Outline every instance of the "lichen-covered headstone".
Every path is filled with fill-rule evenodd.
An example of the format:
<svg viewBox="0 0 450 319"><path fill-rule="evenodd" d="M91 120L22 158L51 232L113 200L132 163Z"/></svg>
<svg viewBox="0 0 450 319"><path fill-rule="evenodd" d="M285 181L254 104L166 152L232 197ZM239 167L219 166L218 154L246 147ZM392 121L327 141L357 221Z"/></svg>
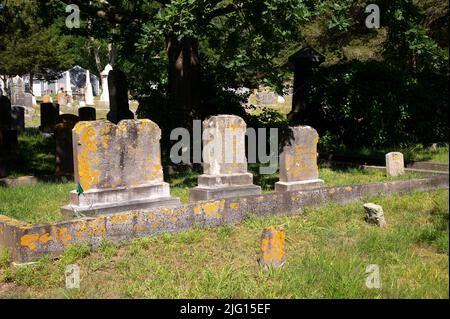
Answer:
<svg viewBox="0 0 450 319"><path fill-rule="evenodd" d="M405 169L404 168L404 157L402 153L398 152L391 152L385 155L386 162L386 172L387 176L394 177L404 174Z"/></svg>
<svg viewBox="0 0 450 319"><path fill-rule="evenodd" d="M52 133L54 132L54 128L59 122L59 104L55 103L41 103L40 108L41 119L41 124L39 128L41 132L48 133Z"/></svg>
<svg viewBox="0 0 450 319"><path fill-rule="evenodd" d="M246 122L241 118L234 115L219 115L210 117L203 122L203 174L198 177L198 186L190 190L190 197L191 201L250 195L256 195L261 193L261 188L253 184L253 175L247 172L247 160L245 154L245 144Z"/></svg>
<svg viewBox="0 0 450 319"><path fill-rule="evenodd" d="M287 191L304 190L316 188L323 186L324 181L319 178L317 160L317 145L319 138L317 131L313 128L308 126L298 126L290 128L290 138L287 145L284 146L280 158L280 164L279 171L280 181L275 184L276 191Z"/></svg>
<svg viewBox="0 0 450 319"><path fill-rule="evenodd" d="M258 259L260 265L263 269L267 269L271 267L280 268L284 266L286 260L285 245L285 240L286 234L284 228L280 227L271 226L263 230L261 237L261 256L259 260Z"/></svg>
<svg viewBox="0 0 450 319"><path fill-rule="evenodd" d="M160 154L160 144L161 132L159 128L153 121L145 120L123 120L117 126L106 120L79 122L73 130L74 166L75 184L84 191L81 196L78 192L72 190L70 204L62 208L63 213L80 213L92 215L98 213L110 213L149 208L159 206L179 204L179 199L170 196L169 185L163 181L163 175Z"/></svg>
<svg viewBox="0 0 450 319"><path fill-rule="evenodd" d="M385 227L386 225L383 208L379 205L378 205L371 203L367 203L363 205L363 206L365 210L365 216L364 218L366 222L375 224L379 226L380 227Z"/></svg>

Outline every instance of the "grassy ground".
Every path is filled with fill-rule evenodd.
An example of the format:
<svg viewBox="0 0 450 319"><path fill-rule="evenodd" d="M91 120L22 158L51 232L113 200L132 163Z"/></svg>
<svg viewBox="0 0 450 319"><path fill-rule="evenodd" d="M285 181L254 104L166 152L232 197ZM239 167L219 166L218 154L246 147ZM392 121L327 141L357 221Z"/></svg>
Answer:
<svg viewBox="0 0 450 319"><path fill-rule="evenodd" d="M449 163L449 146L441 146L433 149L419 145L413 146L402 148L397 149L393 148L379 149L378 150L366 148L341 150L334 152L337 155L342 155L358 157L362 158L375 159L380 159L384 161L386 154L393 151L398 151L403 153L405 160L410 161L427 161L441 163Z"/></svg>
<svg viewBox="0 0 450 319"><path fill-rule="evenodd" d="M74 182L62 183L41 182L33 186L12 187L10 188L0 187L0 214L12 217L21 220L33 223L44 223L60 221L64 218L60 213L60 207L66 205L69 199L69 192L75 188ZM403 176L394 178L385 176L384 172L375 170L341 169L320 168L319 173L321 178L324 178L326 186L332 186L348 184L355 184L421 177L421 175L414 173L407 173ZM168 181L170 182L172 195L178 197L184 202L189 202L189 188L197 186L197 172L189 171L185 172L175 172L167 176ZM268 192L273 191L274 185L278 178L278 174L268 175L258 175L255 168L255 183L262 186L264 192Z"/></svg>
<svg viewBox="0 0 450 319"><path fill-rule="evenodd" d="M260 219L250 215L243 224L231 227L225 226L215 229L197 229L184 233L137 239L130 243L118 247L103 240L99 252L91 252L88 246L70 246L58 261L44 256L36 266L13 267L8 265L8 253L2 252L0 259L0 298L28 298L32 297L61 298L449 298L448 217L448 190L419 192L401 197L374 197L366 200L383 205L388 226L385 230L363 222L362 202L346 205L331 204L320 208L308 209L301 215ZM256 261L259 255L259 240L262 229L270 225L284 225L287 233L286 241L287 261L283 269L261 271ZM74 263L80 266L81 272L81 290L64 289L64 271L67 265ZM365 287L365 269L371 263L380 267L381 289L369 289Z"/></svg>

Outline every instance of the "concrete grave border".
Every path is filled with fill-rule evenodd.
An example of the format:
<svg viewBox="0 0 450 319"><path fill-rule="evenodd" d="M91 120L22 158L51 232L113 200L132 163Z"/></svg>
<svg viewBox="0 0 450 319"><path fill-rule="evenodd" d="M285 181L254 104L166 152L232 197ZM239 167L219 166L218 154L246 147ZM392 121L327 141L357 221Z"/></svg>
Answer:
<svg viewBox="0 0 450 319"><path fill-rule="evenodd" d="M302 208L322 205L330 202L343 203L355 201L367 196L401 194L419 190L448 189L449 185L449 176L437 176L433 177L356 185L346 185L320 188L311 190L274 193L233 198L219 199L181 205L169 208L157 208L149 210L140 210L65 221L56 223L35 225L22 222L0 215L0 247L5 247L9 249L12 259L17 262L29 262L48 254L55 257L61 254L69 244L77 244L86 243L97 249L102 238L106 237L113 242L126 242L136 238L156 235L167 232L171 233L185 231L194 227L212 227L228 224L236 224L242 222L249 212L259 217L293 214L301 212Z"/></svg>

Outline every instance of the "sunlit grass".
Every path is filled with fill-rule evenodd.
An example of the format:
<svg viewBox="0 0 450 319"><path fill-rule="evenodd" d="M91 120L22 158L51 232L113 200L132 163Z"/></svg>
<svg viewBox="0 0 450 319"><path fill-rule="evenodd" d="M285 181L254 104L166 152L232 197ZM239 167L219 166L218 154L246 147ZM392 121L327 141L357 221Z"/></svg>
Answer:
<svg viewBox="0 0 450 319"><path fill-rule="evenodd" d="M250 214L243 224L235 226L224 226L214 229L195 229L179 234L170 234L133 240L130 244L118 246L103 239L98 252L90 252L87 245L70 246L60 259L55 261L47 257L42 258L37 265L16 268L8 266L4 256L0 265L0 286L8 284L9 289L1 290L0 297L89 298L449 298L448 223L448 189L429 192L417 192L406 196L374 197L349 205L330 204L321 208L307 209L300 215L260 219ZM260 235L263 228L271 225L285 225L287 263L281 270L262 271L258 265ZM362 203L370 201L383 206L388 227L384 229L364 223ZM79 265L81 270L81 290L65 290L64 285L64 267L72 263ZM368 289L365 285L366 276L365 271L369 264L379 265L381 280L381 289Z"/></svg>

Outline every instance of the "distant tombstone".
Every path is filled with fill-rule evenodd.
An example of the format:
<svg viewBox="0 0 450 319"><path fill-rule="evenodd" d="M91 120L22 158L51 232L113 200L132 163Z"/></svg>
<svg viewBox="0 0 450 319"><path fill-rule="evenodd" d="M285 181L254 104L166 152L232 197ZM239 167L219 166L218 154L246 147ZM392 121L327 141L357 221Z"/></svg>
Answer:
<svg viewBox="0 0 450 319"><path fill-rule="evenodd" d="M110 97L108 85L108 78L109 72L113 69L111 65L109 63L101 73L102 91L100 98L100 104L105 105L109 105L109 97Z"/></svg>
<svg viewBox="0 0 450 319"><path fill-rule="evenodd" d="M295 122L300 122L300 118L305 112L309 111L306 103L307 93L305 86L318 71L319 65L325 61L325 57L311 47L306 47L301 49L289 57L289 62L294 65L294 83L293 88L292 109L288 116L289 119Z"/></svg>
<svg viewBox="0 0 450 319"><path fill-rule="evenodd" d="M96 110L94 107L90 107L86 106L88 107L82 107L78 109L79 116L79 120L82 121L95 121L96 119Z"/></svg>
<svg viewBox="0 0 450 319"><path fill-rule="evenodd" d="M11 105L25 106L25 92L24 83L21 77L17 76L15 77L14 77L12 81L11 92Z"/></svg>
<svg viewBox="0 0 450 319"><path fill-rule="evenodd" d="M59 122L59 104L55 103L41 103L40 108L41 120L41 124L39 128L41 132L46 133L53 133L55 125Z"/></svg>
<svg viewBox="0 0 450 319"><path fill-rule="evenodd" d="M74 170L73 161L72 129L73 129L77 122L71 121L63 121L55 126L54 132L55 134L55 138L56 150L55 154L56 162L56 167L55 176L62 176L73 175Z"/></svg>
<svg viewBox="0 0 450 319"><path fill-rule="evenodd" d="M392 152L385 155L386 162L386 170L387 176L394 177L404 174L405 169L404 168L404 157L402 153L398 152Z"/></svg>
<svg viewBox="0 0 450 319"><path fill-rule="evenodd" d="M11 111L11 129L13 130L20 131L24 131L25 129L25 108L21 106L12 106Z"/></svg>
<svg viewBox="0 0 450 319"><path fill-rule="evenodd" d="M125 75L122 71L118 70L110 70L108 77L108 82L110 110L107 115L107 119L113 123L117 124L124 119L134 119L134 114L129 109L128 91L127 80Z"/></svg>
<svg viewBox="0 0 450 319"><path fill-rule="evenodd" d="M271 92L258 92L256 95L257 104L260 105L272 105L277 103L277 96L275 93Z"/></svg>
<svg viewBox="0 0 450 319"><path fill-rule="evenodd" d="M246 124L242 118L234 115L220 115L213 116L203 121L203 141L204 145L203 174L198 177L198 186L190 190L190 201L196 201L239 196L253 195L257 195L261 193L261 188L253 184L253 175L247 171L247 160L245 154L245 144Z"/></svg>
<svg viewBox="0 0 450 319"><path fill-rule="evenodd" d="M149 120L123 120L117 126L108 121L87 121L79 122L73 129L74 178L78 189L82 189L84 193L80 197L75 189L70 194L70 204L61 209L64 214L80 213L87 215L121 212L137 209L144 209L161 206L176 205L180 203L179 199L170 196L169 184L164 182L161 161L160 143L161 131L155 123Z"/></svg>
<svg viewBox="0 0 450 319"><path fill-rule="evenodd" d="M30 93L25 93L24 102L24 104L25 108L30 109L34 108L33 107L33 95Z"/></svg>
<svg viewBox="0 0 450 319"><path fill-rule="evenodd" d="M65 92L67 96L72 96L72 89L71 84L70 71L66 71L65 74L64 81L65 79Z"/></svg>
<svg viewBox="0 0 450 319"><path fill-rule="evenodd" d="M313 128L308 126L299 126L289 128L292 134L290 142L289 140L290 145L285 145L280 156L280 166L279 171L280 181L275 184L275 190L280 192L287 191L291 191L304 190L322 187L325 182L318 178L317 151L317 145L319 138L317 131Z"/></svg>
<svg viewBox="0 0 450 319"><path fill-rule="evenodd" d="M88 69L86 72L86 80L85 97L85 101L86 105L94 105L94 101L93 90L90 78L90 73Z"/></svg>
<svg viewBox="0 0 450 319"><path fill-rule="evenodd" d="M10 100L5 96L0 96L0 129L10 129L11 125L11 115L12 109Z"/></svg>
<svg viewBox="0 0 450 319"><path fill-rule="evenodd" d="M57 95L57 100L59 105L62 106L66 106L67 102L66 94L64 92L62 88L61 88Z"/></svg>

